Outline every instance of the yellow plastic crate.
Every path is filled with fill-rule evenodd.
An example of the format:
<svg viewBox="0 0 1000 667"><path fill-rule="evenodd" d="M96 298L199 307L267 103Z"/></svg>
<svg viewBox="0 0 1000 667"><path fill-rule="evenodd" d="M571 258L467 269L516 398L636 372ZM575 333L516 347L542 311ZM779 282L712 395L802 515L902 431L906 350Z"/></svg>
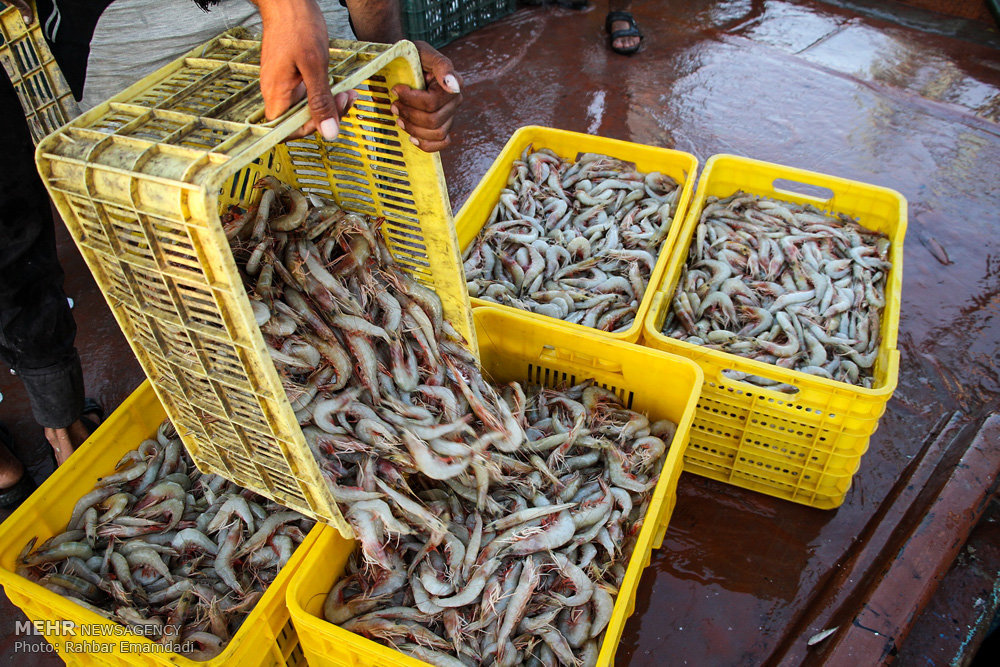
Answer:
<svg viewBox="0 0 1000 667"><path fill-rule="evenodd" d="M897 191L827 175L730 155L716 155L707 160L691 207L644 324L643 344L654 348L669 351L696 361L704 372L705 380L684 464L687 471L818 508L829 509L842 504L856 470L897 383L899 360L897 341L901 301L903 244L907 223L907 202ZM891 241L890 259L893 265L886 282L886 302L881 323L881 345L874 371L875 385L869 390L676 340L660 333L707 197L726 197L740 190L761 196L814 205L823 210L843 213L859 220L861 226L886 233ZM729 379L722 373L729 369L764 377L798 388L793 395Z"/></svg>
<svg viewBox="0 0 1000 667"><path fill-rule="evenodd" d="M513 381L552 387L592 379L618 394L629 408L648 414L651 420L669 418L678 424L625 575L599 655L598 665L611 666L627 618L632 614L642 571L649 563L652 550L660 547L676 502L676 490L696 403L703 377L697 365L681 357L548 324L516 311L485 307L473 310L483 367L490 379L502 383ZM319 536L315 546L289 586L286 601L310 666L342 665L425 665L427 664L325 621L322 610L326 596L343 571L355 545L327 527Z"/></svg>
<svg viewBox="0 0 1000 667"><path fill-rule="evenodd" d="M579 152L594 152L633 162L638 171L646 173L658 171L674 178L681 187L676 214L671 228L661 247L644 295L640 302L633 324L627 330L611 333L476 298L469 299L474 307L492 307L511 310L548 322L560 322L562 326L598 334L615 340L638 342L642 332L642 322L651 303L655 289L668 263L671 248L675 242L694 189L698 164L697 158L690 153L540 126L525 126L515 132L455 217L455 224L460 246L464 250L468 248L486 224L507 182L513 162L518 159L525 148L531 144L535 149L547 148L564 158L574 160Z"/></svg>
<svg viewBox="0 0 1000 667"><path fill-rule="evenodd" d="M338 509L307 446L253 315L218 215L223 206L260 194L251 187L264 174L336 202L346 210L386 218L381 230L398 264L441 296L446 318L474 345L471 314L439 155L421 152L403 135L390 111L393 84L424 85L418 55L410 41L387 45L335 40L331 42L330 86L337 92L358 88L359 95L334 144L314 138L280 143L310 117L304 101L278 120L266 124L259 86L260 42L227 33L192 51L46 138L37 150L38 170L143 368L200 470L219 474L291 508L337 526L346 536L353 534Z"/></svg>
<svg viewBox="0 0 1000 667"><path fill-rule="evenodd" d="M98 478L113 471L121 456L155 434L166 414L148 381L143 383L51 477L0 526L0 583L8 597L31 621L52 621L48 627L42 626L46 638L68 664L131 667L136 664L197 666L240 665L267 666L304 664L299 642L284 601L285 591L294 571L304 563L307 555L321 534L321 524L313 528L257 604L221 654L209 661L194 661L172 652L148 652L154 642L137 635L117 636L110 631L85 634L81 627L118 626L93 612L15 573L17 556L32 537L38 537L38 543L64 531L76 500L93 489ZM100 644L106 652L85 654L73 651L71 647L84 642ZM76 634L60 634L61 622L72 622Z"/></svg>
<svg viewBox="0 0 1000 667"><path fill-rule="evenodd" d="M43 137L54 131L79 114L79 107L43 36L37 15L31 26L25 25L19 11L13 5L0 9L0 61L16 91L25 114L33 142L37 145Z"/></svg>

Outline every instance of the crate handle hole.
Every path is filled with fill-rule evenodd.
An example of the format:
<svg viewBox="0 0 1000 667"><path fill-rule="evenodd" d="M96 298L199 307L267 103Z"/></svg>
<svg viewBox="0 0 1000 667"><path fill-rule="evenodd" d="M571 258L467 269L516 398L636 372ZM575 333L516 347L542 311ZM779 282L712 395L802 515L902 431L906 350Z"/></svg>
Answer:
<svg viewBox="0 0 1000 667"><path fill-rule="evenodd" d="M777 178L771 183L775 194L784 194L807 198L824 204L832 200L835 194L830 188L784 178Z"/></svg>
<svg viewBox="0 0 1000 667"><path fill-rule="evenodd" d="M539 361L558 361L571 363L576 366L580 366L597 371L605 375L609 374L619 376L623 373L621 363L610 362L600 358L585 354L581 354L572 350L560 349L550 345L544 345L539 355Z"/></svg>

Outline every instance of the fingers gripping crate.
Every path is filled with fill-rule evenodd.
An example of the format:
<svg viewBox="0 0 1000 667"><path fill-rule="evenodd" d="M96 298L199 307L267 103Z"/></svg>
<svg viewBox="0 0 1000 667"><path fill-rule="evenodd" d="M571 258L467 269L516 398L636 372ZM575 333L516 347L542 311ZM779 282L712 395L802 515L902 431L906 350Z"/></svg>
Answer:
<svg viewBox="0 0 1000 667"><path fill-rule="evenodd" d="M907 221L906 199L893 190L817 173L729 155L715 155L707 161L693 202L644 323L643 344L697 361L706 376L685 460L686 471L822 509L834 508L842 504L861 459L897 384L899 360L897 341L901 301L903 244ZM885 233L891 241L889 258L892 264L885 287L885 305L881 321L881 341L875 366L873 387L868 389L791 370L685 342L663 335L662 328L708 196L727 197L738 191L776 199L811 204L824 211L842 213L858 220L863 227ZM788 394L729 379L728 370L755 375L793 386L796 393Z"/></svg>
<svg viewBox="0 0 1000 667"><path fill-rule="evenodd" d="M698 161L694 155L680 151L539 126L525 126L515 132L455 217L455 221L460 247L466 251L487 224L511 173L513 164L530 145L535 151L546 147L565 159L574 160L580 152L598 153L634 163L638 171L646 173L657 171L673 178L678 184L677 207L667 236L653 254L656 258L645 293L641 295L634 322L623 331L611 332L568 322L478 298L469 299L474 308L484 306L511 310L549 323L558 322L563 326L626 342L637 342L642 335L643 321L663 273L666 268L694 190Z"/></svg>
<svg viewBox="0 0 1000 667"><path fill-rule="evenodd" d="M284 600L285 592L293 572L302 564L324 527L317 523L257 603L221 654L208 661L194 661L177 653L157 651L160 647L142 636L122 633L123 627L17 574L17 556L32 537L38 537L38 544L64 531L77 499L93 489L99 477L114 471L116 464L123 455L154 435L166 415L150 384L145 381L51 477L0 526L0 583L9 599L38 627L63 660L72 665L107 665L117 667L130 667L137 664L194 666L245 665L264 667L306 664Z"/></svg>
<svg viewBox="0 0 1000 667"><path fill-rule="evenodd" d="M336 201L347 210L386 218L381 230L399 265L440 295L446 316L474 346L471 317L439 156L421 152L403 135L390 111L393 84L423 85L416 48L409 42L387 45L331 41L331 86L335 92L358 89L359 95L334 144L311 139L279 143L304 124L310 113L303 103L275 122L265 123L259 84L260 41L223 34L70 123L41 144L36 155L42 177L120 325L196 464L294 509L330 523L352 535L320 475L265 346L220 223L219 208L260 193L252 187L260 176L271 175L290 185Z"/></svg>
<svg viewBox="0 0 1000 667"><path fill-rule="evenodd" d="M485 375L496 383L516 382L553 387L570 385L591 379L617 394L628 408L647 414L651 420L667 418L678 424L641 527L599 652L598 665L611 666L628 617L633 613L636 594L644 568L649 564L652 550L661 546L674 506L683 457L703 376L695 363L677 356L548 324L516 312L486 307L474 310L481 358ZM323 618L324 599L344 571L356 544L325 527L304 566L298 570L287 591L286 601L308 662L311 666L358 665L396 665L419 666L428 664L330 623Z"/></svg>
<svg viewBox="0 0 1000 667"><path fill-rule="evenodd" d="M37 15L31 26L25 24L18 9L12 6L8 6L0 11L0 60L17 94L25 114L33 142L37 144L43 137L57 129L79 114L79 109L71 91L43 36Z"/></svg>

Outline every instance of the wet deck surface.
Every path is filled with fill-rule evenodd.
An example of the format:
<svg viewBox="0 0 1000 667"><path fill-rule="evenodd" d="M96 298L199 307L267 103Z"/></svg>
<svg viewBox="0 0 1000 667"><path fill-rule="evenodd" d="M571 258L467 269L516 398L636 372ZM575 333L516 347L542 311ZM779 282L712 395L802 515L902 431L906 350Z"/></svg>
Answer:
<svg viewBox="0 0 1000 667"><path fill-rule="evenodd" d="M714 153L733 153L894 188L909 200L900 342L902 357L899 384L841 509L815 510L687 474L680 481L677 506L662 549L654 553L618 653L619 664L798 664L815 657L846 663L899 655L899 664L941 663L974 650L997 604L996 506L989 503L1000 467L999 375L1000 221L1000 36L986 26L882 4L876 12L859 3L777 2L633 2L633 12L647 37L643 52L629 59L607 50L603 6L582 11L528 7L443 49L464 74L465 103L454 127L455 143L442 156L454 209L461 205L513 132L526 124L543 125L689 151L703 162ZM76 311L88 392L113 409L143 377L73 245L63 233L61 250ZM1 416L23 442L39 437L16 379L3 374ZM0 610L3 659L15 664L10 614ZM809 637L834 626L840 630L814 648L805 646Z"/></svg>
<svg viewBox="0 0 1000 667"><path fill-rule="evenodd" d="M899 385L842 507L835 511L813 510L690 475L681 476L675 513L662 549L654 553L617 658L632 665L799 663L812 656L846 661L895 653L975 523L999 466L995 426L975 438L987 414L998 406L998 334L997 185L1000 181L1000 57L994 32L978 43L970 26L917 13L896 14L897 23L826 3L754 2L633 3L633 11L647 38L644 51L628 60L606 49L602 10L524 10L444 50L464 70L467 101L457 128L458 143L443 156L454 203L461 203L513 131L531 123L689 151L703 162L715 153L733 153L894 188L910 201L900 341L902 360ZM833 626L842 630L811 649L805 644L811 636ZM964 629L950 626L942 631L967 639ZM898 553L907 556L903 569L891 567ZM958 609L974 602L955 598Z"/></svg>

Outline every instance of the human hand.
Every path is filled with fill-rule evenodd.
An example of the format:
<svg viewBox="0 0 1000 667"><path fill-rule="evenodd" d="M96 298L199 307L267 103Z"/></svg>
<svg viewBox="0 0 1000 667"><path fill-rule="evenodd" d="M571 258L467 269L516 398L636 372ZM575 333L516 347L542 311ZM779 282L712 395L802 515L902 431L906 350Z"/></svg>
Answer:
<svg viewBox="0 0 1000 667"><path fill-rule="evenodd" d="M339 119L353 101L351 93L340 93L335 97L330 90L328 70L329 54L329 40L325 20L315 0L258 0L263 26L260 84L265 104L265 115L269 121L278 117L307 95L311 119L289 138L303 137L317 130L329 141L336 139L339 133Z"/></svg>
<svg viewBox="0 0 1000 667"><path fill-rule="evenodd" d="M426 84L426 90L417 90L401 84L393 87L393 92L399 97L392 107L392 112L399 117L397 124L409 134L412 142L426 152L436 152L449 145L451 140L449 133L455 112L461 101L461 79L450 60L423 41L415 41L420 57Z"/></svg>
<svg viewBox="0 0 1000 667"><path fill-rule="evenodd" d="M32 6L27 0L0 0L0 6L9 5L18 9L25 24L30 25L34 19L34 14Z"/></svg>

